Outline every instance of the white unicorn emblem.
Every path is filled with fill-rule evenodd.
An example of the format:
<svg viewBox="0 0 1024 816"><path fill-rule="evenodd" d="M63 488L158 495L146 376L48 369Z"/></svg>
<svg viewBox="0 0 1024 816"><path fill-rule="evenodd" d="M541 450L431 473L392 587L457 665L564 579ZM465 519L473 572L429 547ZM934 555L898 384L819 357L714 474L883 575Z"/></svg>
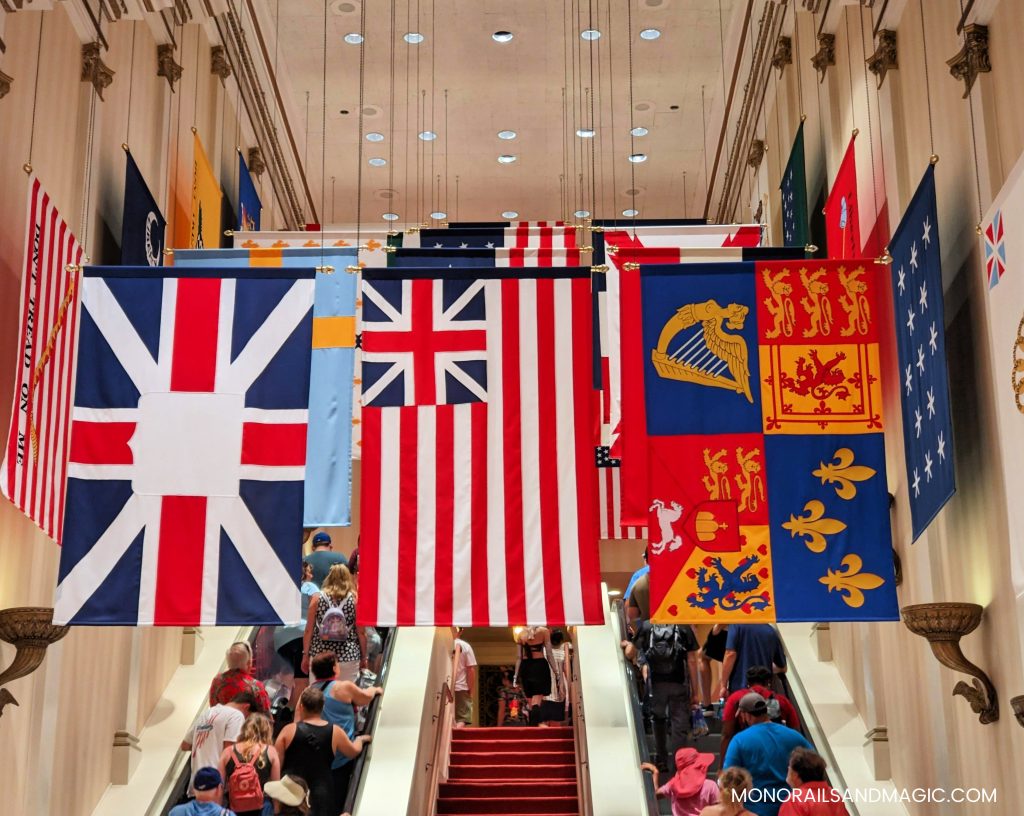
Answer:
<svg viewBox="0 0 1024 816"><path fill-rule="evenodd" d="M679 520L683 512L683 508L678 502L672 501L668 508L661 499L655 499L648 512L657 512L661 541L651 544L651 554L660 555L667 548L672 552L683 546L681 536L674 533L673 523Z"/></svg>

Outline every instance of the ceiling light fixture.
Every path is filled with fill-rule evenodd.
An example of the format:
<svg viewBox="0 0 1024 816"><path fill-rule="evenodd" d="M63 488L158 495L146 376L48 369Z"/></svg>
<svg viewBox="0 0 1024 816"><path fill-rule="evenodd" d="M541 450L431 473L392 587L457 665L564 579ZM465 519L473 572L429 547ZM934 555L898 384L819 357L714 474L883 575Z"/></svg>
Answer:
<svg viewBox="0 0 1024 816"><path fill-rule="evenodd" d="M628 158L629 161L633 163L640 163L645 162L648 158L646 154L642 153L634 153L636 154L631 154Z"/></svg>
<svg viewBox="0 0 1024 816"><path fill-rule="evenodd" d="M617 597L622 595L622 591L617 589L610 589L607 594L611 597Z"/></svg>
<svg viewBox="0 0 1024 816"><path fill-rule="evenodd" d="M647 128L640 126L633 128L630 132L630 134L635 137L639 137L646 136L649 132Z"/></svg>
<svg viewBox="0 0 1024 816"><path fill-rule="evenodd" d="M660 29L652 28L641 30L639 35L641 39L647 40L649 41L658 39L661 35Z"/></svg>
<svg viewBox="0 0 1024 816"><path fill-rule="evenodd" d="M345 35L343 39L347 43L352 45L356 45L360 44L364 41L364 37L360 34L356 32L352 32Z"/></svg>
<svg viewBox="0 0 1024 816"><path fill-rule="evenodd" d="M498 162L504 164L510 164L516 161L517 159L516 155L507 154L503 154L498 156Z"/></svg>
<svg viewBox="0 0 1024 816"><path fill-rule="evenodd" d="M578 218L586 218L590 216L590 210L581 209L574 212L574 216Z"/></svg>
<svg viewBox="0 0 1024 816"><path fill-rule="evenodd" d="M501 217L507 220L511 220L517 218L519 214L515 211L508 210L501 213Z"/></svg>
<svg viewBox="0 0 1024 816"><path fill-rule="evenodd" d="M419 139L426 141L431 141L437 138L437 133L430 131L425 131L418 134Z"/></svg>
<svg viewBox="0 0 1024 816"><path fill-rule="evenodd" d="M418 44L422 42L425 38L423 34L415 32L410 32L405 34L403 38L407 43L414 44Z"/></svg>
<svg viewBox="0 0 1024 816"><path fill-rule="evenodd" d="M498 138L505 140L511 140L516 139L517 135L516 131L510 130L502 130L497 133Z"/></svg>
<svg viewBox="0 0 1024 816"><path fill-rule="evenodd" d="M587 41L593 41L598 40L601 36L601 31L594 29L588 29L581 32L581 38Z"/></svg>
<svg viewBox="0 0 1024 816"><path fill-rule="evenodd" d="M382 167L387 164L387 160L383 158L373 157L368 160L368 162L371 166L378 167Z"/></svg>
<svg viewBox="0 0 1024 816"><path fill-rule="evenodd" d="M626 217L634 217L639 215L639 211L635 209L627 209L622 211L622 215Z"/></svg>
<svg viewBox="0 0 1024 816"><path fill-rule="evenodd" d="M380 142L384 141L385 137L382 133L376 132L370 132L365 135L366 140L373 142Z"/></svg>
<svg viewBox="0 0 1024 816"><path fill-rule="evenodd" d="M399 219L399 215L395 213L388 212L383 214L382 217L384 220L391 221L395 221Z"/></svg>
<svg viewBox="0 0 1024 816"><path fill-rule="evenodd" d="M430 213L430 217L435 220L444 220L448 215L444 212L438 211Z"/></svg>
<svg viewBox="0 0 1024 816"><path fill-rule="evenodd" d="M500 43L507 43L511 41L514 36L512 32L502 30L492 33L492 39Z"/></svg>
<svg viewBox="0 0 1024 816"><path fill-rule="evenodd" d="M593 138L595 135L595 130L591 128L581 128L576 131L576 136L583 138Z"/></svg>

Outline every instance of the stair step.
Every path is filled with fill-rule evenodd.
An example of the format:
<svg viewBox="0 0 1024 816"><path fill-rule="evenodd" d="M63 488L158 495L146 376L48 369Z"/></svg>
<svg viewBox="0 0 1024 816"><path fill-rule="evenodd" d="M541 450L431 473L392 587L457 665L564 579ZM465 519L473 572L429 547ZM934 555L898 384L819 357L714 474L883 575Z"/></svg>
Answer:
<svg viewBox="0 0 1024 816"><path fill-rule="evenodd" d="M504 781L510 778L521 782L524 779L536 780L553 779L570 779L575 780L577 771L575 764L566 764L558 765L519 765L515 766L501 765L451 765L449 769L449 781L485 780L490 781Z"/></svg>
<svg viewBox="0 0 1024 816"><path fill-rule="evenodd" d="M544 752L534 751L527 753L517 752L463 752L452 750L450 761L451 766L468 765L512 765L516 766L533 765L563 765L575 762L575 754L571 751Z"/></svg>
<svg viewBox="0 0 1024 816"><path fill-rule="evenodd" d="M571 727L467 727L452 730L452 736L453 742L481 740L496 741L516 741L525 739L534 740L545 740L574 739L574 733Z"/></svg>
<svg viewBox="0 0 1024 816"><path fill-rule="evenodd" d="M470 814L499 814L521 816L559 816L579 813L579 804L576 796L568 797L543 798L527 797L506 800L477 798L453 799L438 799L437 810L438 816L452 816L456 814L463 816Z"/></svg>
<svg viewBox="0 0 1024 816"><path fill-rule="evenodd" d="M575 797L577 793L576 780L557 781L529 779L528 790L524 790L524 780L517 781L485 780L446 782L440 784L439 796L441 800L462 799L493 799L498 798L518 801L527 791L531 798L546 798Z"/></svg>
<svg viewBox="0 0 1024 816"><path fill-rule="evenodd" d="M575 749L574 739L553 739L535 740L525 739L513 741L509 740L503 740L496 744L495 740L481 739L468 740L464 739L453 743L453 750L466 753L473 752L480 752L484 753L496 750L530 752L538 751L549 752L562 751L574 753Z"/></svg>

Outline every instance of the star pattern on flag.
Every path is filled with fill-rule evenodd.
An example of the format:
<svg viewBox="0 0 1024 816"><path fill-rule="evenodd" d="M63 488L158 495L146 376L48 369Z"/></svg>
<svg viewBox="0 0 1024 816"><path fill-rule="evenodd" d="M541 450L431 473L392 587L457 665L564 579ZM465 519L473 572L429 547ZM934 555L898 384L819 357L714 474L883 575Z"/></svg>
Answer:
<svg viewBox="0 0 1024 816"><path fill-rule="evenodd" d="M903 266L901 265L898 271L898 288L901 295L905 292L905 272Z"/></svg>
<svg viewBox="0 0 1024 816"><path fill-rule="evenodd" d="M597 468L621 467L621 459L610 457L610 446L595 446L595 463Z"/></svg>
<svg viewBox="0 0 1024 816"><path fill-rule="evenodd" d="M937 350L938 333L934 320L930 327L929 347L933 356Z"/></svg>

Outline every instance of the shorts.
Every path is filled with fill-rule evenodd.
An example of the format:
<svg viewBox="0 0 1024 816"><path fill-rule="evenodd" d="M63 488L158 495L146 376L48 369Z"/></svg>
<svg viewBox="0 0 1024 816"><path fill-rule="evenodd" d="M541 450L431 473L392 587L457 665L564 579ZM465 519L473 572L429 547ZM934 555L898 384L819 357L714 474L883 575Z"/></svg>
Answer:
<svg viewBox="0 0 1024 816"><path fill-rule="evenodd" d="M299 637L282 645L276 652L293 668L295 678L307 679L309 676L307 672L303 672L301 666L303 654L303 638Z"/></svg>
<svg viewBox="0 0 1024 816"><path fill-rule="evenodd" d="M455 721L469 725L472 723L473 711L473 699L470 691L454 691L455 715Z"/></svg>

